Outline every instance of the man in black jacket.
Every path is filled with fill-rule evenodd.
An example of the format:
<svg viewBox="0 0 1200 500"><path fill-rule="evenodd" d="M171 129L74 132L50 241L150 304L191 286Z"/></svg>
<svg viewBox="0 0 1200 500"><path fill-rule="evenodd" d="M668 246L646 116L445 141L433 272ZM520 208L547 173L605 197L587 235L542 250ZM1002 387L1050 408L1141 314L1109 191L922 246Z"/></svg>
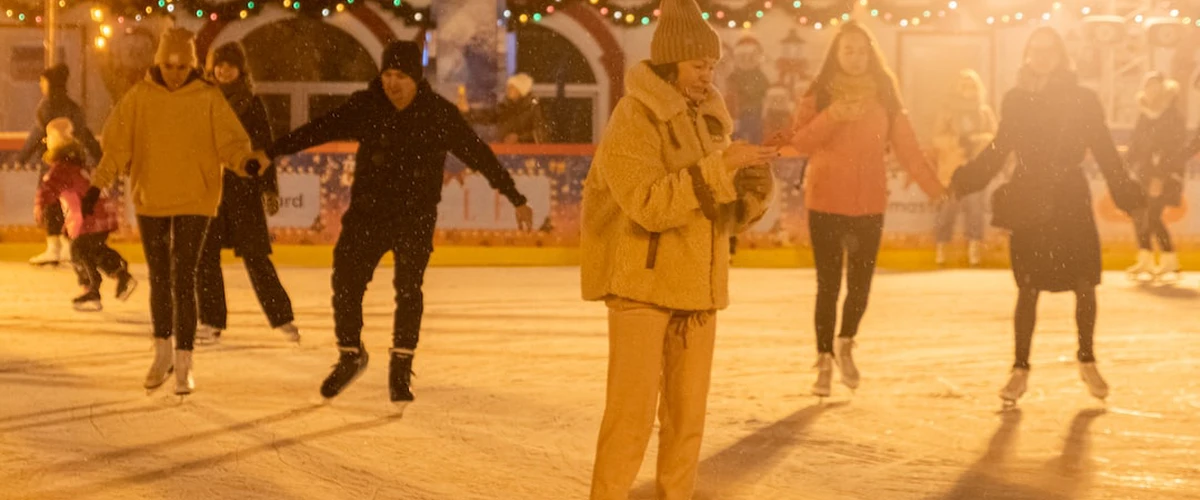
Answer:
<svg viewBox="0 0 1200 500"><path fill-rule="evenodd" d="M392 402L413 401L410 385L412 360L418 341L423 306L422 281L430 255L446 155L451 153L486 177L491 185L515 205L519 228L532 229L532 211L488 145L475 134L453 104L436 94L423 78L420 46L411 42L392 42L384 51L381 76L372 81L367 90L354 93L345 104L276 141L265 153L271 158L291 154L319 144L339 140L359 141L350 207L343 218L343 229L335 248L332 281L335 326L340 353L339 361L320 389L325 398L335 397L365 369L369 358L361 340L363 295L380 259L389 251L394 253L396 302L389 383Z"/></svg>

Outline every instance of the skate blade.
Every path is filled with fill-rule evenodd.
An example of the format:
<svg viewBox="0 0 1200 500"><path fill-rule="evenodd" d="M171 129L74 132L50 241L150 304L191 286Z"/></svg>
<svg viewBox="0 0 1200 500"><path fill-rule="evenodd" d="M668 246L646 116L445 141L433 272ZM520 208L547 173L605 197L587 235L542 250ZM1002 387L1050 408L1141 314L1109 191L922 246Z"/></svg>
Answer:
<svg viewBox="0 0 1200 500"><path fill-rule="evenodd" d="M124 293L117 295L117 298L122 301L127 301L137 289L138 285L138 281L131 281L128 287Z"/></svg>
<svg viewBox="0 0 1200 500"><path fill-rule="evenodd" d="M103 308L102 304L98 302L87 302L89 303L75 304L73 306L74 310L80 312L101 312Z"/></svg>

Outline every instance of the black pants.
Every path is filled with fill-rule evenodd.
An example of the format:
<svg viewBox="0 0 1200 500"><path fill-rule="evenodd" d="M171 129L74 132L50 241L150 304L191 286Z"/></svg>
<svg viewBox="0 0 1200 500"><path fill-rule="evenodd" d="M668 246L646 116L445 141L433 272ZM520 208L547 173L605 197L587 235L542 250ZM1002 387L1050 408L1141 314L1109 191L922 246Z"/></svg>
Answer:
<svg viewBox="0 0 1200 500"><path fill-rule="evenodd" d="M1015 357L1014 368L1030 369L1029 360L1033 333L1036 325L1037 305L1040 294L1038 290L1031 288L1020 288L1018 294L1018 301L1014 317L1015 349ZM1098 305L1094 286L1089 283L1083 283L1075 290L1076 298L1076 317L1078 346L1077 359L1082 362L1094 362L1093 340L1098 311Z"/></svg>
<svg viewBox="0 0 1200 500"><path fill-rule="evenodd" d="M206 238L199 264L196 293L199 306L199 319L201 323L223 330L227 327L227 306L221 260L221 244L218 238ZM293 322L294 318L292 304L286 291L268 254L242 254L251 284L272 329Z"/></svg>
<svg viewBox="0 0 1200 500"><path fill-rule="evenodd" d="M418 343L423 311L423 276L432 251L433 224L437 214L421 216L402 227L387 227L388 223L364 222L347 217L335 248L332 280L335 329L339 346L356 347L360 345L363 322L362 308L365 291L381 258L389 251L393 253L395 261L393 284L396 304L393 329L393 348L415 349Z"/></svg>
<svg viewBox="0 0 1200 500"><path fill-rule="evenodd" d="M1144 210L1135 216L1135 226L1139 248L1143 250L1152 250L1152 238L1157 240L1160 250L1164 252L1173 252L1174 250L1169 231L1162 217L1166 207L1161 198L1147 198L1147 205Z"/></svg>
<svg viewBox="0 0 1200 500"><path fill-rule="evenodd" d="M841 330L839 336L849 338L856 336L860 322L865 313L881 240L883 225L883 215L849 216L810 211L809 226L818 284L815 312L815 328L819 353L832 353L837 322L837 303L840 295L844 265L848 291L843 306Z"/></svg>
<svg viewBox="0 0 1200 500"><path fill-rule="evenodd" d="M138 223L149 271L151 312L155 338L169 338L174 335L177 350L192 350L197 326L196 287L196 277L199 259L209 221L207 216L187 216L161 217L138 216Z"/></svg>
<svg viewBox="0 0 1200 500"><path fill-rule="evenodd" d="M81 285L91 290L95 290L100 287L102 280L101 272L111 277L115 277L123 273L127 273L127 261L117 252L106 244L110 232L100 232L81 235L74 239L71 244L71 252L73 264Z"/></svg>

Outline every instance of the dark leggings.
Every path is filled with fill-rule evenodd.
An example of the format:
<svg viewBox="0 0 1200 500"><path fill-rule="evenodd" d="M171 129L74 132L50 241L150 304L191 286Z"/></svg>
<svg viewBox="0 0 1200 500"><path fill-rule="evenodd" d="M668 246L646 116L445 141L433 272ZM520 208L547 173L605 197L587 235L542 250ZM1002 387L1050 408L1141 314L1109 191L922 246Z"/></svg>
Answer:
<svg viewBox="0 0 1200 500"><path fill-rule="evenodd" d="M107 245L109 232L101 232L81 235L72 240L71 247L72 262L78 277L80 285L84 286L91 290L96 290L100 287L102 280L102 272L114 278L127 272L127 263L118 252Z"/></svg>
<svg viewBox="0 0 1200 500"><path fill-rule="evenodd" d="M1029 360L1033 333L1036 325L1037 307L1040 291L1035 289L1023 288L1018 291L1018 298L1014 321L1015 343L1015 359L1014 368L1030 369ZM1094 362L1093 341L1098 308L1094 285L1082 285L1075 291L1076 299L1076 321L1078 333L1078 344L1077 359L1081 362Z"/></svg>
<svg viewBox="0 0 1200 500"><path fill-rule="evenodd" d="M43 209L43 218L47 236L52 237L62 236L65 223L65 216L59 202L46 205Z"/></svg>
<svg viewBox="0 0 1200 500"><path fill-rule="evenodd" d="M1135 217L1135 226L1139 248L1143 250L1152 250L1152 238L1157 240L1160 250L1164 252L1173 252L1174 250L1169 231L1162 217L1166 207L1161 198L1147 198L1147 208Z"/></svg>
<svg viewBox="0 0 1200 500"><path fill-rule="evenodd" d="M219 238L207 238L201 256L197 278L197 293L199 308L199 318L201 323L224 331L227 326L227 305L224 280L221 265L221 251ZM293 322L294 318L292 303L278 276L277 272L267 253L253 253L242 256L253 289L272 329Z"/></svg>
<svg viewBox="0 0 1200 500"><path fill-rule="evenodd" d="M840 337L849 338L855 337L866 310L883 229L883 215L849 216L810 211L809 222L811 240L817 275L818 287L815 310L815 328L819 353L833 353L834 331L837 324L837 303L840 295L844 265L848 291L843 307Z"/></svg>
<svg viewBox="0 0 1200 500"><path fill-rule="evenodd" d="M197 325L197 313L195 285L199 258L209 221L209 217L199 216L150 217L138 215L138 224L149 270L151 313L155 338L166 338L175 337L176 350L192 351Z"/></svg>

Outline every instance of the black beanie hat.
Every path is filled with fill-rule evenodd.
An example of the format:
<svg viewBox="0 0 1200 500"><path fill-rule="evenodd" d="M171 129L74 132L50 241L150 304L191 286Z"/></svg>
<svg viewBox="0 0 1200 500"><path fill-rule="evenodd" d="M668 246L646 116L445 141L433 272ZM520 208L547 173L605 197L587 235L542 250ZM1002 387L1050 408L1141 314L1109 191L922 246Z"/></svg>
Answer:
<svg viewBox="0 0 1200 500"><path fill-rule="evenodd" d="M381 72L394 69L402 72L418 82L423 78L422 50L417 43L409 41L393 41L387 45L384 51L381 66Z"/></svg>
<svg viewBox="0 0 1200 500"><path fill-rule="evenodd" d="M211 60L212 68L222 63L226 63L237 68L241 74L246 74L246 57L245 52L241 44L237 42L232 42L223 45L214 50Z"/></svg>
<svg viewBox="0 0 1200 500"><path fill-rule="evenodd" d="M66 89L69 76L69 70L67 66L63 64L58 64L46 69L42 72L41 77L46 79L51 89L64 90Z"/></svg>

